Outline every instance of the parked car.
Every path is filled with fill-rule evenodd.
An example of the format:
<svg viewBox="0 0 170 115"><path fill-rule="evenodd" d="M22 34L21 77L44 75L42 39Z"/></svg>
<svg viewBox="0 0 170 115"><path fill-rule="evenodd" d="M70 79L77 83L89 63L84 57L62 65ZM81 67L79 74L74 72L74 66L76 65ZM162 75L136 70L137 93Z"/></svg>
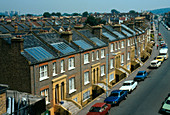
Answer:
<svg viewBox="0 0 170 115"><path fill-rule="evenodd" d="M170 114L170 93L168 96L162 104L162 105L159 111L161 114Z"/></svg>
<svg viewBox="0 0 170 115"><path fill-rule="evenodd" d="M165 48L161 48L159 51L159 55L164 57L164 59L167 59L168 57L168 48L164 47Z"/></svg>
<svg viewBox="0 0 170 115"><path fill-rule="evenodd" d="M97 103L92 106L87 114L88 115L105 115L110 114L108 113L111 107L111 105L110 104L102 103Z"/></svg>
<svg viewBox="0 0 170 115"><path fill-rule="evenodd" d="M161 36L161 33L158 33L158 36Z"/></svg>
<svg viewBox="0 0 170 115"><path fill-rule="evenodd" d="M125 90L129 92L129 93L133 91L137 86L137 82L133 80L129 80L125 81L121 87L120 86L119 90Z"/></svg>
<svg viewBox="0 0 170 115"><path fill-rule="evenodd" d="M156 59L157 60L161 62L162 64L164 60L164 57L162 56L157 56Z"/></svg>
<svg viewBox="0 0 170 115"><path fill-rule="evenodd" d="M113 105L119 105L119 104L122 100L126 99L128 91L127 93L127 91L119 90L113 90L109 96L110 97L107 97L104 101L105 103Z"/></svg>
<svg viewBox="0 0 170 115"><path fill-rule="evenodd" d="M135 78L134 77L134 81L139 81L144 80L147 76L147 72L145 71L138 71L138 72Z"/></svg>
<svg viewBox="0 0 170 115"><path fill-rule="evenodd" d="M150 68L157 68L161 66L161 62L157 60L154 60L150 62Z"/></svg>

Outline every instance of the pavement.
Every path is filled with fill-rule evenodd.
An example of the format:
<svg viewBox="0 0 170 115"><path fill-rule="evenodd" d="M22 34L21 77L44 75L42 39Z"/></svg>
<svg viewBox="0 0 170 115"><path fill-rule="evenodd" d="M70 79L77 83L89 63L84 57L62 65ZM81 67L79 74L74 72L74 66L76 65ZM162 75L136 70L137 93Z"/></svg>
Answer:
<svg viewBox="0 0 170 115"><path fill-rule="evenodd" d="M157 49L156 45L153 47L152 53L148 60L140 67L138 68L129 75L129 76L124 79L120 81L116 84L109 90L108 89L108 94L112 93L110 92L116 89L119 89L122 85L124 81L129 80L133 80L133 79L136 75L138 71L146 70L148 73L149 74L151 70L151 69L148 68L150 64L150 60L151 62L157 55L158 57L159 51L159 49ZM102 94L90 102L80 111L79 112L77 115L83 115L87 114L92 105L94 105L96 103L100 102L104 102L104 100L106 97L106 93L104 93ZM155 33L155 44L159 44L158 43L157 38L157 33Z"/></svg>

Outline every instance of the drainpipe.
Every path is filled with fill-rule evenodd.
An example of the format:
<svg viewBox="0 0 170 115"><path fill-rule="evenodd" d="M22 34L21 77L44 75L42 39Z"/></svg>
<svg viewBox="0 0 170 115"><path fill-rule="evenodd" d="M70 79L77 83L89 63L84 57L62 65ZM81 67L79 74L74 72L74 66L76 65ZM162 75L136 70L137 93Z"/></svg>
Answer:
<svg viewBox="0 0 170 115"><path fill-rule="evenodd" d="M34 83L34 96L36 93L35 89L36 90L35 86L36 88L36 84L35 81L36 83L35 74L35 65L33 65L33 71Z"/></svg>
<svg viewBox="0 0 170 115"><path fill-rule="evenodd" d="M81 63L82 65L81 56L81 51L80 53L80 83L81 95L81 106L82 104L82 66Z"/></svg>

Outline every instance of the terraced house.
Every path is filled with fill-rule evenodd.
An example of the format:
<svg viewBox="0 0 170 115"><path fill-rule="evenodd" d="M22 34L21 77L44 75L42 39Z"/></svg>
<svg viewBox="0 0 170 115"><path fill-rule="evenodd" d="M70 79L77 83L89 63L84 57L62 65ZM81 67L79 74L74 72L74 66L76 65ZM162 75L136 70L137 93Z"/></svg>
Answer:
<svg viewBox="0 0 170 115"><path fill-rule="evenodd" d="M2 23L0 26L1 35L0 36L0 62L1 66L0 75L0 83L8 84L11 89L27 92L32 94L45 96L47 108L51 114L66 113L75 114L84 106L99 95L110 89L113 85L129 75L135 69L143 64L143 61L147 59L152 51L152 45L149 41L150 32L148 23L142 18L134 23L117 24L115 25L111 24L94 26L86 25L78 25L72 26L73 22L71 21L71 25L59 26L58 24L59 20L42 20L36 18L31 19L23 19L15 25L13 32L5 26L13 27L10 23ZM22 29L17 29L20 25Z"/></svg>

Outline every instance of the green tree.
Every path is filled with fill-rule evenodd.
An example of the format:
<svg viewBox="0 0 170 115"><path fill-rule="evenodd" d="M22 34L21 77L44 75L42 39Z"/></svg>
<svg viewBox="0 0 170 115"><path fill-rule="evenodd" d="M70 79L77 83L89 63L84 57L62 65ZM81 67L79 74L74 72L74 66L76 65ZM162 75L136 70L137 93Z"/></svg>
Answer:
<svg viewBox="0 0 170 115"><path fill-rule="evenodd" d="M44 12L43 16L46 17L51 17L51 14L48 12Z"/></svg>
<svg viewBox="0 0 170 115"><path fill-rule="evenodd" d="M56 16L56 13L52 12L51 15L52 16Z"/></svg>
<svg viewBox="0 0 170 115"><path fill-rule="evenodd" d="M85 23L90 25L93 26L98 25L97 20L94 18L96 17L90 16L88 17L87 18L87 19Z"/></svg>
<svg viewBox="0 0 170 115"><path fill-rule="evenodd" d="M119 14L120 12L115 9L112 9L111 12L113 14Z"/></svg>
<svg viewBox="0 0 170 115"><path fill-rule="evenodd" d="M60 17L62 15L60 14L62 13L58 12L57 11L56 16Z"/></svg>
<svg viewBox="0 0 170 115"><path fill-rule="evenodd" d="M135 10L130 10L129 13L132 14L136 13Z"/></svg>
<svg viewBox="0 0 170 115"><path fill-rule="evenodd" d="M72 16L79 16L79 14L77 13L73 13Z"/></svg>
<svg viewBox="0 0 170 115"><path fill-rule="evenodd" d="M82 17L87 17L88 16L88 12L86 11L82 13Z"/></svg>

